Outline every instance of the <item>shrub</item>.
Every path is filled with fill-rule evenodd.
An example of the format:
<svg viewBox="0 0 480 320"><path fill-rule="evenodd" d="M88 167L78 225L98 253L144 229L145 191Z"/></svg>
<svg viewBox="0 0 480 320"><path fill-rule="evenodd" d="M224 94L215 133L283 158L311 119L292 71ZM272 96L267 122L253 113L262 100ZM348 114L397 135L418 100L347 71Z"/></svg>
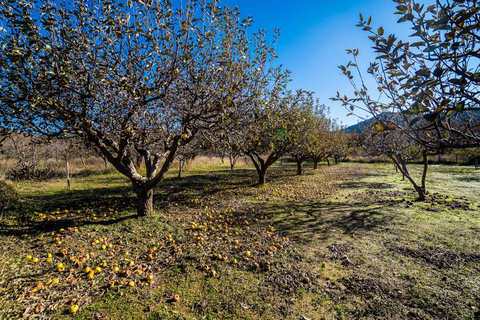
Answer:
<svg viewBox="0 0 480 320"><path fill-rule="evenodd" d="M19 196L17 191L13 183L4 180L0 180L0 212L2 212L6 210L12 206L12 205L18 201Z"/></svg>

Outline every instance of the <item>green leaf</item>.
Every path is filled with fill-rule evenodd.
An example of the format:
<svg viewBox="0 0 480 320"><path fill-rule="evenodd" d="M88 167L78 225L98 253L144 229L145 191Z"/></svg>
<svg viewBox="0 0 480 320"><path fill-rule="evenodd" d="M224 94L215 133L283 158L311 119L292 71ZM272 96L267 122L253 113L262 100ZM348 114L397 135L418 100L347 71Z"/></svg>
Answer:
<svg viewBox="0 0 480 320"><path fill-rule="evenodd" d="M381 26L380 28L378 28L377 32L381 37L384 33L384 30Z"/></svg>
<svg viewBox="0 0 480 320"><path fill-rule="evenodd" d="M463 101L458 104L457 105L455 108L457 112L463 112L465 106L465 102Z"/></svg>
<svg viewBox="0 0 480 320"><path fill-rule="evenodd" d="M410 44L410 46L415 47L426 46L426 43L422 41L418 42L415 42Z"/></svg>

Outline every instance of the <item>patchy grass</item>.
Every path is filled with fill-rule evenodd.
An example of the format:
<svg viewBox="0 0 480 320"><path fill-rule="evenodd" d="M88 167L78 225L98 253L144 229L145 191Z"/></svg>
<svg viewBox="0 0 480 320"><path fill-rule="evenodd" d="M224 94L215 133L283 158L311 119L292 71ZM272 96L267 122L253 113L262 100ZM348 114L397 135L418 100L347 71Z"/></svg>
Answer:
<svg viewBox="0 0 480 320"><path fill-rule="evenodd" d="M21 225L10 219L3 219L0 241L0 318L30 317L96 319L140 318L157 319L246 319L477 319L480 315L480 255L479 172L467 167L432 166L429 173L427 202L417 202L408 182L402 180L391 166L351 163L311 170L301 177L294 176L295 169L289 165L273 167L269 174L269 183L261 188L255 185L256 175L250 166L241 163L233 173L227 166L212 162L191 167L180 180L173 171L156 192L155 215L143 218L135 218L135 200L128 181L116 173L91 174L76 178L73 191L66 191L62 180L17 183L26 210L36 213L30 223ZM68 313L72 305L80 306L75 314ZM420 168L411 166L417 175Z"/></svg>

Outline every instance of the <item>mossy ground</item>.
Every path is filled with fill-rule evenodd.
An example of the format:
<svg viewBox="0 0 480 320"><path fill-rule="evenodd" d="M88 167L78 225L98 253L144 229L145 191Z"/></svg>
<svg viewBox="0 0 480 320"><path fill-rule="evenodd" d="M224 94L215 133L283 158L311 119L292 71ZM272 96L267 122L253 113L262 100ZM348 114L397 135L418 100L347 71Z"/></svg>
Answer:
<svg viewBox="0 0 480 320"><path fill-rule="evenodd" d="M316 170L307 169L305 176L297 177L293 165L275 166L269 173L267 186L257 187L254 169L243 164L230 173L226 165L213 164L192 166L180 180L173 173L156 190L154 216L141 218L135 217L135 199L128 181L118 174L106 172L80 176L74 182L72 191L65 190L65 181L21 182L16 184L22 197L22 210L36 213L30 223L18 224L14 219L3 217L0 240L0 318L44 318L115 319L119 318L182 319L478 319L480 315L480 209L480 173L469 167L434 166L430 168L427 184L429 194L426 202L417 202L408 181L402 181L391 165L347 163ZM67 312L72 304L80 305L78 312L72 315ZM88 277L85 267L102 269ZM411 167L418 174L419 167Z"/></svg>

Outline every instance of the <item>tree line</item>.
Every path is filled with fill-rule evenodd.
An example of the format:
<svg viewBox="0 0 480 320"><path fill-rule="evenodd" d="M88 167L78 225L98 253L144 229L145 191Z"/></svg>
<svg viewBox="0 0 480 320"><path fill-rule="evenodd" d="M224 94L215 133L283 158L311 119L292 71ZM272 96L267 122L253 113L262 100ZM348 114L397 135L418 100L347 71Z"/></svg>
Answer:
<svg viewBox="0 0 480 320"><path fill-rule="evenodd" d="M233 162L241 154L247 155L256 167L260 184L265 183L267 169L283 155L294 151L300 172L306 157L315 154L316 162L326 155L327 144L312 145L304 135L316 133L315 140L321 140L328 135L342 139L342 133L325 114L325 108L312 99L312 93L302 90L291 92L287 87L291 73L275 64L275 45L279 34L277 29L270 38L264 30L251 32L252 18L241 19L239 10L208 1L186 1L179 6L167 0L113 2L108 0L68 1L62 3L1 0L0 5L2 20L0 59L0 126L4 134L22 134L33 137L46 137L57 145L62 141L80 140L83 145L94 149L119 172L129 178L138 198L138 216L150 215L153 207L153 188L161 182L176 157L181 165L205 145L229 154ZM331 152L338 161L338 150ZM142 162L146 172L138 170Z"/></svg>

